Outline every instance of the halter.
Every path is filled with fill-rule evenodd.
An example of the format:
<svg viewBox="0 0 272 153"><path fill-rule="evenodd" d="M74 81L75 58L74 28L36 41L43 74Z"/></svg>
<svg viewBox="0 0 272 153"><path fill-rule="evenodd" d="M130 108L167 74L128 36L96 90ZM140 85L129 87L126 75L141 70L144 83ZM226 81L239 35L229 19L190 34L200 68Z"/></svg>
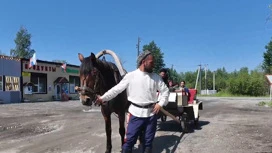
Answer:
<svg viewBox="0 0 272 153"><path fill-rule="evenodd" d="M95 80L93 89L89 87L87 87L85 78L83 81L82 87L80 87L81 91L80 89L79 94L91 97L92 96L96 97L98 93L99 95L100 93L99 87L98 83L100 79L100 73L98 70L98 73L92 76L95 76ZM87 75L91 75L92 71L93 72L95 71L93 70Z"/></svg>

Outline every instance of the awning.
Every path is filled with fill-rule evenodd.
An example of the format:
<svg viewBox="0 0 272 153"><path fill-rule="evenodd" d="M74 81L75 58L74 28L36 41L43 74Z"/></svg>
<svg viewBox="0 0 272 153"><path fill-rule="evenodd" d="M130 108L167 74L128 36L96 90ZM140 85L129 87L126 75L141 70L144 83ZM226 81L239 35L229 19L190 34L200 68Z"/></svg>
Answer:
<svg viewBox="0 0 272 153"><path fill-rule="evenodd" d="M54 82L54 84L58 84L61 83L59 84L65 83L69 83L69 81L64 77L58 77Z"/></svg>
<svg viewBox="0 0 272 153"><path fill-rule="evenodd" d="M22 84L24 85L22 86L33 86L35 85L31 82L26 82Z"/></svg>

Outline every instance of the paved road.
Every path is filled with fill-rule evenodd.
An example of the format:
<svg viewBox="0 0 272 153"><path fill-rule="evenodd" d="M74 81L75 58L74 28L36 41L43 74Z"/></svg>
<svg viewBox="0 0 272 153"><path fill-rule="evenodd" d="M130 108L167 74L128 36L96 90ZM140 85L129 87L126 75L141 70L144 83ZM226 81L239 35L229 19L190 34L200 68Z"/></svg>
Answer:
<svg viewBox="0 0 272 153"><path fill-rule="evenodd" d="M16 104L0 105L0 152L7 153L66 153L70 152L75 153L104 153L106 138L104 127L104 121L99 111L87 112L81 111L86 108L77 101L71 101L69 102L57 102L35 103ZM265 98L216 98L200 97L204 104L204 109L201 113L200 122L200 129L194 130L187 134L182 134L180 126L170 119L166 122L162 123L158 120L158 129L154 143L154 152L157 153L163 152L168 153L198 152L205 153L219 153L268 152L272 152L272 108L255 106L256 104ZM120 152L121 144L118 132L118 124L117 117L112 114L112 132L113 152ZM134 152L138 153L140 150L136 144Z"/></svg>

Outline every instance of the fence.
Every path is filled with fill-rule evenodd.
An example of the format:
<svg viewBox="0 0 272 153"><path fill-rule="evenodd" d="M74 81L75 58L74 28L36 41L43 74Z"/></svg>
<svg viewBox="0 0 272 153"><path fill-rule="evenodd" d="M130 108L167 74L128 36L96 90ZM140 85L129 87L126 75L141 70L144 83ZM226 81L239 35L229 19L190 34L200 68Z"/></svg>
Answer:
<svg viewBox="0 0 272 153"><path fill-rule="evenodd" d="M201 93L199 94L204 95L209 95L216 94L218 92L215 90L201 90Z"/></svg>

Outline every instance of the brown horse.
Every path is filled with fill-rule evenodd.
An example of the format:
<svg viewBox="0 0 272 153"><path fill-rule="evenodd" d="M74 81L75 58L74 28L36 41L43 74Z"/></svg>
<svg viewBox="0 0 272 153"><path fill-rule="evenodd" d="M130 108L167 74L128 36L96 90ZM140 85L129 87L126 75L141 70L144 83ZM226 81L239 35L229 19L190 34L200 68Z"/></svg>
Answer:
<svg viewBox="0 0 272 153"><path fill-rule="evenodd" d="M95 57L93 53L89 56L85 58L82 54L78 53L78 57L81 62L80 69L80 79L81 87L77 88L80 95L80 100L84 106L85 105L92 106L95 102L97 95L103 95L107 91L120 82L122 78L115 64L109 62L103 61ZM107 138L106 153L110 153L112 148L111 137L112 130L111 127L111 115L113 112L117 114L119 119L119 133L121 137L121 144L124 145L125 127L124 125L125 121L125 114L127 110L128 104L127 100L126 89L116 97L104 105L101 105L101 111L105 121L105 126L106 134Z"/></svg>

